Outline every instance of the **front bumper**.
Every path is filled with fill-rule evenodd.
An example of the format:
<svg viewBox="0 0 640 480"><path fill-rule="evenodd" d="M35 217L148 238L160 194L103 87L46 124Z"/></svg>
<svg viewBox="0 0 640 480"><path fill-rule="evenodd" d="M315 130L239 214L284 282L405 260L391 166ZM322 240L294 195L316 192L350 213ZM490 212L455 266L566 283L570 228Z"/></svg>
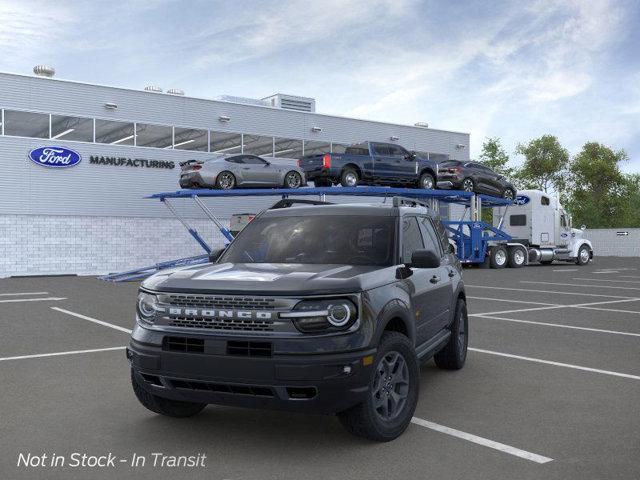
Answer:
<svg viewBox="0 0 640 480"><path fill-rule="evenodd" d="M174 400L255 408L265 408L310 413L331 414L346 410L363 401L368 391L372 367L371 362L363 362L363 358L375 355L375 349L345 353L307 354L273 354L269 356L256 356L229 354L229 348L214 354L207 352L216 351L216 346L204 348L202 353L167 351L166 345L152 345L139 342L132 338L126 353L135 375L142 388L155 395ZM211 336L190 336L214 343L228 342L231 338ZM264 341L264 338L249 339L243 336L242 341Z"/></svg>

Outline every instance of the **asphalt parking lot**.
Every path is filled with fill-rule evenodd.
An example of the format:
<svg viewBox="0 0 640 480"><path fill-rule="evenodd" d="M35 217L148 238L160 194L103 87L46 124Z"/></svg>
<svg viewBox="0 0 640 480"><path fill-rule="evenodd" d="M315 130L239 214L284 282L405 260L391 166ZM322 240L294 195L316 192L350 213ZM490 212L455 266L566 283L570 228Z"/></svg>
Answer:
<svg viewBox="0 0 640 480"><path fill-rule="evenodd" d="M132 323L137 283L114 284L87 277L12 278L0 280L0 479L110 478L307 479L316 478L579 479L639 478L640 470L640 259L599 258L586 268L570 264L499 270L465 269L470 315L470 350L466 368L457 372L441 372L431 361L422 366L421 393L413 424L402 437L388 444L371 443L348 435L335 418L210 406L200 416L179 420L156 416L139 405L132 392L124 349ZM110 453L125 459L157 453L172 455L207 454L206 467L133 467L130 462L110 467L17 467L19 453L69 455L75 452L101 456Z"/></svg>

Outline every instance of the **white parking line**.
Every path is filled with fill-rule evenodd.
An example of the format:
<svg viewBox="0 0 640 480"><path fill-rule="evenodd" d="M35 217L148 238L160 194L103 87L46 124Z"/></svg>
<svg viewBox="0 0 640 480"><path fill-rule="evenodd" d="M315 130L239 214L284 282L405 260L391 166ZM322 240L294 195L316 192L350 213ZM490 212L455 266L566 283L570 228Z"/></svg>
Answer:
<svg viewBox="0 0 640 480"><path fill-rule="evenodd" d="M15 296L34 295L47 295L50 293L48 292L21 292L17 293L0 293L0 296Z"/></svg>
<svg viewBox="0 0 640 480"><path fill-rule="evenodd" d="M513 291L517 291L529 293L539 293L558 294L562 295L583 296L604 297L608 298L627 299L631 299L635 301L636 297L621 296L589 293L573 292L564 292L544 290L528 289L521 288L501 287L494 286L476 285L466 285L466 287L473 288L480 288L502 290Z"/></svg>
<svg viewBox="0 0 640 480"><path fill-rule="evenodd" d="M521 458L540 464L544 464L553 461L553 459L533 453L485 438L428 421L417 417L413 417L411 422L417 425L471 442L483 446L490 448Z"/></svg>
<svg viewBox="0 0 640 480"><path fill-rule="evenodd" d="M570 272L579 271L579 269L554 269L551 271L558 272Z"/></svg>
<svg viewBox="0 0 640 480"><path fill-rule="evenodd" d="M547 306L556 306L557 304L538 302L526 301L506 299L494 298L483 297L467 296L467 299L472 299L492 301L513 303L524 304L540 305Z"/></svg>
<svg viewBox="0 0 640 480"><path fill-rule="evenodd" d="M125 349L125 346L121 346L117 347L113 347L96 349L80 350L73 351L59 352L40 354L26 355L0 358L0 361L6 361L28 359L49 357L80 354L99 352L119 350Z"/></svg>
<svg viewBox="0 0 640 480"><path fill-rule="evenodd" d="M610 288L624 290L640 290L640 287L626 287L606 285L596 285L574 284L553 282L531 281L520 281L520 283L531 284L539 284L554 285L563 286L578 287L601 288Z"/></svg>
<svg viewBox="0 0 640 480"><path fill-rule="evenodd" d="M640 281L624 280L619 280L607 279L599 278L595 279L593 278L588 278L572 277L572 280L585 281L590 281L609 282L616 283L635 284L640 283Z"/></svg>
<svg viewBox="0 0 640 480"><path fill-rule="evenodd" d="M114 329L120 331L131 334L131 330L123 327L106 322L90 317L60 308L56 307L49 307L56 311L89 321L90 322L94 323Z"/></svg>
<svg viewBox="0 0 640 480"><path fill-rule="evenodd" d="M580 330L599 333L614 334L628 336L640 337L640 333L625 332L610 330L576 326L552 323L506 318L489 315L478 314L474 317L480 318L519 323L562 328Z"/></svg>
<svg viewBox="0 0 640 480"><path fill-rule="evenodd" d="M68 298L60 297L45 297L43 298L32 298L26 299L22 298L18 299L6 299L0 300L0 303L16 303L27 302L50 301L58 301L65 300Z"/></svg>
<svg viewBox="0 0 640 480"><path fill-rule="evenodd" d="M490 315L496 315L508 313L516 313L537 311L564 308L581 308L613 312L639 313L635 311L592 307L595 305L604 305L614 303L623 303L636 301L640 301L640 298L627 298L620 300L610 300L606 301L564 305L560 304L556 305L551 304L545 307L539 307L519 309L508 310L489 312L484 312L469 314L470 317L474 317Z"/></svg>
<svg viewBox="0 0 640 480"><path fill-rule="evenodd" d="M467 316L473 317L489 315L511 313L528 312L554 309L565 308L569 305L555 305L553 306L549 306L532 308L518 309L500 311L490 312L486 312L470 314Z"/></svg>
<svg viewBox="0 0 640 480"><path fill-rule="evenodd" d="M618 372L598 369L565 363L552 361L536 358L517 355L469 347L468 350L471 351L509 358L555 366L584 371L631 379L636 380L640 380L640 376Z"/></svg>

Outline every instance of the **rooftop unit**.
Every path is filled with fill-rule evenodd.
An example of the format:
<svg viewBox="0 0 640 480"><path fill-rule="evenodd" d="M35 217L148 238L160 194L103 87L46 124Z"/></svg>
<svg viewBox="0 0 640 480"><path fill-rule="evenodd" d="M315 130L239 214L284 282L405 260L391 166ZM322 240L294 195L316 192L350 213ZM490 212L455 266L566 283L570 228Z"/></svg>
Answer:
<svg viewBox="0 0 640 480"><path fill-rule="evenodd" d="M277 93L262 100L268 102L268 105L279 108L305 112L315 112L315 99L307 97L303 97Z"/></svg>

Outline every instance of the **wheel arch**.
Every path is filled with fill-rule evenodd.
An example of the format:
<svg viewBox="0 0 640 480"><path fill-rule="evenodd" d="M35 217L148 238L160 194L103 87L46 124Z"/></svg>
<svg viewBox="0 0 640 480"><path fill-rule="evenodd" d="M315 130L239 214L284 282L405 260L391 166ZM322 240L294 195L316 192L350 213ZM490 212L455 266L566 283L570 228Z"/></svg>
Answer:
<svg viewBox="0 0 640 480"><path fill-rule="evenodd" d="M341 170L341 175L347 168L351 168L355 170L358 175L359 179L362 179L362 169L356 164L351 162L344 165Z"/></svg>
<svg viewBox="0 0 640 480"><path fill-rule="evenodd" d="M397 299L389 302L382 310L378 319L375 337L375 344L378 345L383 334L388 331L395 331L407 336L412 343L415 344L416 333L415 328L415 322L412 321L410 311L407 305Z"/></svg>

